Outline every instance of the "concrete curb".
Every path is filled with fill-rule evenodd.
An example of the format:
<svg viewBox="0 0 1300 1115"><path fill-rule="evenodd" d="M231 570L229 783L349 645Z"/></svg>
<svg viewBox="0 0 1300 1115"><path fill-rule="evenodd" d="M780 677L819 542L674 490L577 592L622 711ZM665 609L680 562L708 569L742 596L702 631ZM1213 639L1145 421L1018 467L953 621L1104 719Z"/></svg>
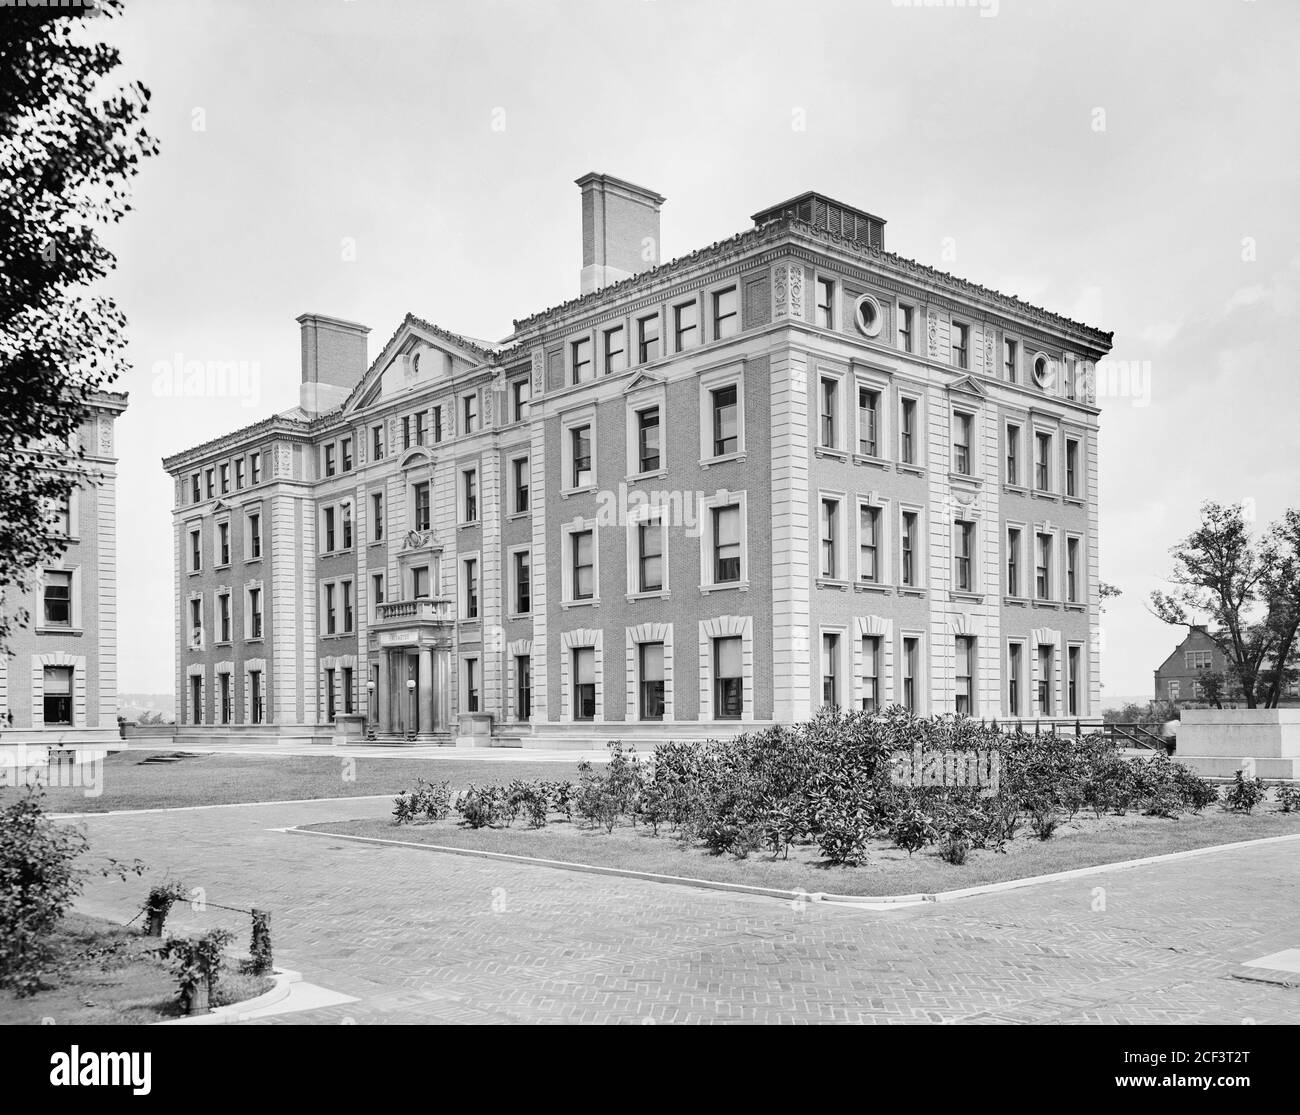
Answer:
<svg viewBox="0 0 1300 1115"><path fill-rule="evenodd" d="M253 1013L281 1002L289 996L292 984L302 981L301 973L290 969L273 969L271 975L276 983L271 989L259 996L237 1003L211 1009L207 1014L167 1020L154 1025L212 1025L235 1024L244 1021Z"/></svg>
<svg viewBox="0 0 1300 1115"><path fill-rule="evenodd" d="M268 830L288 834L323 837L384 846L397 846L535 866L542 866L591 874L604 875L776 898L788 901L816 902L850 908L888 911L932 903L938 903L1161 863L1173 862L1228 851L1300 839L1300 833L1260 838L1105 864L940 892L876 896L854 896L753 886L539 858L484 850L331 832L294 826Z"/></svg>
<svg viewBox="0 0 1300 1115"><path fill-rule="evenodd" d="M360 795L307 799L290 799L266 801L221 803L184 806L92 812L47 814L50 820L62 821L106 817L115 817L180 812L241 808L261 806L299 805L333 802L375 800L383 798L390 799L396 797L394 793Z"/></svg>

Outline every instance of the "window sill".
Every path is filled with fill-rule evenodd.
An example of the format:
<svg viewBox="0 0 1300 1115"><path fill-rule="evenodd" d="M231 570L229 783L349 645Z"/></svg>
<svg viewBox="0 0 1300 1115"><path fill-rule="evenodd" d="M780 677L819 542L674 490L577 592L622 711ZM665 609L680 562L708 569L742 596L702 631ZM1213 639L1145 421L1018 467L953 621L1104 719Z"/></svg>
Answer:
<svg viewBox="0 0 1300 1115"><path fill-rule="evenodd" d="M1067 505L1082 508L1085 506L1085 501L1081 497L1073 496L1063 496L1063 502Z"/></svg>
<svg viewBox="0 0 1300 1115"><path fill-rule="evenodd" d="M259 563L263 560L262 555L258 555L244 558L245 564L254 564Z"/></svg>
<svg viewBox="0 0 1300 1115"><path fill-rule="evenodd" d="M925 599L927 595L927 589L908 587L901 587L897 590L899 596L910 597L921 599Z"/></svg>
<svg viewBox="0 0 1300 1115"><path fill-rule="evenodd" d="M216 640L213 645L213 648L227 648L233 646L232 640L226 639L224 640Z"/></svg>
<svg viewBox="0 0 1300 1115"><path fill-rule="evenodd" d="M532 619L532 614L531 610L526 612L512 612L508 613L507 618L510 621L518 621Z"/></svg>
<svg viewBox="0 0 1300 1115"><path fill-rule="evenodd" d="M1063 605L1065 611L1079 613L1081 614L1086 612L1086 607L1084 604L1068 602Z"/></svg>
<svg viewBox="0 0 1300 1115"><path fill-rule="evenodd" d="M854 583L854 590L858 592L871 593L881 595L886 595L890 594L891 590L890 586L879 582L869 581L858 581Z"/></svg>
<svg viewBox="0 0 1300 1115"><path fill-rule="evenodd" d="M1032 601L1032 606L1036 608L1047 609L1057 611L1061 610L1063 604L1050 600L1036 599Z"/></svg>
<svg viewBox="0 0 1300 1115"><path fill-rule="evenodd" d="M596 493L598 489L595 484L592 484L579 487L561 489L560 494L561 499L566 499L577 496Z"/></svg>
<svg viewBox="0 0 1300 1115"><path fill-rule="evenodd" d="M867 455L855 453L852 458L854 464L859 465L878 468L887 471L892 470L892 463L883 458ZM903 466L900 465L898 469L903 470ZM915 470L919 473L922 470Z"/></svg>
<svg viewBox="0 0 1300 1115"><path fill-rule="evenodd" d="M576 600L561 601L561 608L565 610L587 607L600 607L600 602L599 598Z"/></svg>
<svg viewBox="0 0 1300 1115"><path fill-rule="evenodd" d="M628 475L624 477L624 482L630 484L645 482L652 480L666 479L668 475L668 471L665 467L660 469Z"/></svg>
<svg viewBox="0 0 1300 1115"><path fill-rule="evenodd" d="M531 511L527 510L511 512L507 517L507 522L513 522L525 520L531 517Z"/></svg>
<svg viewBox="0 0 1300 1115"><path fill-rule="evenodd" d="M479 528L482 524L481 520L476 519L471 521L459 522L457 525L457 532L472 529Z"/></svg>
<svg viewBox="0 0 1300 1115"><path fill-rule="evenodd" d="M323 558L332 558L350 556L353 552L353 547L349 547L341 549L324 551L319 556Z"/></svg>
<svg viewBox="0 0 1300 1115"><path fill-rule="evenodd" d="M35 626L34 631L36 635L49 635L82 636L84 632L82 628L78 628L70 626L54 625Z"/></svg>
<svg viewBox="0 0 1300 1115"><path fill-rule="evenodd" d="M646 600L653 600L657 599L666 600L670 600L670 594L668 590L664 589L638 592L632 592L625 594L625 600L629 603Z"/></svg>
<svg viewBox="0 0 1300 1115"><path fill-rule="evenodd" d="M245 643L262 643L264 640L264 636L253 636L249 637L244 640Z"/></svg>
<svg viewBox="0 0 1300 1115"><path fill-rule="evenodd" d="M968 486L982 486L983 482L982 478L972 473L964 473L950 470L948 476L950 483L962 484Z"/></svg>
<svg viewBox="0 0 1300 1115"><path fill-rule="evenodd" d="M699 467L705 469L722 464L733 463L742 463L747 460L748 455L746 451L741 451L736 453L700 459L698 463Z"/></svg>
<svg viewBox="0 0 1300 1115"><path fill-rule="evenodd" d="M220 571L229 570L232 563L228 562L218 563L213 566L213 571Z"/></svg>
<svg viewBox="0 0 1300 1115"><path fill-rule="evenodd" d="M968 603L982 604L984 601L984 594L962 590L950 590L950 599Z"/></svg>
<svg viewBox="0 0 1300 1115"><path fill-rule="evenodd" d="M1032 601L1027 598L1012 596L1008 596L1003 598L1004 605L1018 607L1028 607Z"/></svg>
<svg viewBox="0 0 1300 1115"><path fill-rule="evenodd" d="M321 640L335 640L352 638L355 632L350 631L342 631L338 632L328 633L320 635Z"/></svg>
<svg viewBox="0 0 1300 1115"><path fill-rule="evenodd" d="M923 478L927 475L926 468L912 464L900 462L897 466L897 470L901 473L909 474Z"/></svg>
<svg viewBox="0 0 1300 1115"><path fill-rule="evenodd" d="M815 587L840 590L845 591L850 588L850 582L842 579L820 576L815 579Z"/></svg>
<svg viewBox="0 0 1300 1115"><path fill-rule="evenodd" d="M828 446L819 445L814 448L814 455L818 458L830 459L845 462L849 459L849 455L847 451Z"/></svg>
<svg viewBox="0 0 1300 1115"><path fill-rule="evenodd" d="M701 585L700 588L701 594L705 595L716 592L729 591L738 591L745 592L749 591L750 585L749 580L744 580L737 582L730 582L717 584Z"/></svg>
<svg viewBox="0 0 1300 1115"><path fill-rule="evenodd" d="M1059 496L1049 492L1038 490L1034 490L1032 494L1032 498L1057 503L1061 501Z"/></svg>
<svg viewBox="0 0 1300 1115"><path fill-rule="evenodd" d="M1030 493L1027 488L1022 485L1003 483L1003 491L1006 493L1021 496L1026 496Z"/></svg>

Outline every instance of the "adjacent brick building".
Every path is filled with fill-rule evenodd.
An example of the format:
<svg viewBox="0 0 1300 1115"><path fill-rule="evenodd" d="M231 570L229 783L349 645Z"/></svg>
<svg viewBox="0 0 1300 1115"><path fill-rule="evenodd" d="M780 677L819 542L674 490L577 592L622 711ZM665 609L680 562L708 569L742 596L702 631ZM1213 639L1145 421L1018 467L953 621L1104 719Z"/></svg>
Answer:
<svg viewBox="0 0 1300 1115"><path fill-rule="evenodd" d="M196 733L328 737L339 716L363 715L379 737L484 738L535 745L620 738L699 737L808 716L825 703L864 708L902 702L923 713L963 712L978 717L1073 718L1099 713L1097 424L1092 365L1110 349L1111 335L885 251L883 219L812 192L755 214L751 229L662 265L658 261L660 195L593 173L582 178L583 296L524 319L501 344L468 339L409 314L369 364L364 326L304 314L302 406L164 461L175 482L178 721Z"/></svg>
<svg viewBox="0 0 1300 1115"><path fill-rule="evenodd" d="M1224 692L1219 701L1225 707L1245 707L1241 684L1230 675L1228 658L1210 636L1204 625L1189 625L1188 633L1176 648L1154 672L1155 699L1172 701L1184 707L1211 707L1203 686L1206 674L1218 674L1224 677ZM1279 707L1300 707L1300 682L1292 682L1279 701Z"/></svg>
<svg viewBox="0 0 1300 1115"><path fill-rule="evenodd" d="M71 442L71 454L82 448L88 481L76 488L58 516L57 531L67 542L62 554L35 571L29 589L12 602L27 612L30 621L13 632L7 654L0 653L0 730L6 743L67 744L101 742L117 737L117 583L115 422L128 406L126 394L98 391L89 398L85 416Z"/></svg>

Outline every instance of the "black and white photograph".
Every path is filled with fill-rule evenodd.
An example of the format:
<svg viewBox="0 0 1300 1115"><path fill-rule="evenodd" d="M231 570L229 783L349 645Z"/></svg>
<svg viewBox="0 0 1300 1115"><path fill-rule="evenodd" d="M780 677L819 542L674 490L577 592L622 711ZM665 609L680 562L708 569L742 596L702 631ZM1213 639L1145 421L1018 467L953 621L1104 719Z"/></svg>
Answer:
<svg viewBox="0 0 1300 1115"><path fill-rule="evenodd" d="M870 1048L905 1071L982 1049L1074 1050L1079 1096L1239 1091L1286 1078L1276 1027L1300 1022L1300 167L1300 4L1265 0L0 0L0 1022L30 1029L22 1076L49 1097L67 1087L164 1098L219 1048L255 1057L264 1024L288 1037L296 1097L330 1096L329 1051L379 1056L404 1026L638 1027L646 1055L690 1026L913 1026ZM246 1065L213 1087L255 1098Z"/></svg>

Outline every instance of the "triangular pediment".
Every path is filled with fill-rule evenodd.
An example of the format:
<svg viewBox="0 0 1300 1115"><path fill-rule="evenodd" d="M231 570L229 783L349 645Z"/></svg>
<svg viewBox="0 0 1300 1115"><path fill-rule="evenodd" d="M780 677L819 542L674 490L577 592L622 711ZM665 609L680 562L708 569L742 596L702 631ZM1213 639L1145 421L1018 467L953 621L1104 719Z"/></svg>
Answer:
<svg viewBox="0 0 1300 1115"><path fill-rule="evenodd" d="M948 386L948 391L953 392L959 392L973 395L982 399L987 397L987 391L977 380L967 374Z"/></svg>
<svg viewBox="0 0 1300 1115"><path fill-rule="evenodd" d="M349 413L370 406L387 397L420 387L433 387L442 382L450 382L461 375L492 362L495 354L483 345L408 314L343 404L343 413Z"/></svg>
<svg viewBox="0 0 1300 1115"><path fill-rule="evenodd" d="M628 395L644 389L663 386L667 382L662 375L643 371L634 376L624 388L623 394Z"/></svg>

